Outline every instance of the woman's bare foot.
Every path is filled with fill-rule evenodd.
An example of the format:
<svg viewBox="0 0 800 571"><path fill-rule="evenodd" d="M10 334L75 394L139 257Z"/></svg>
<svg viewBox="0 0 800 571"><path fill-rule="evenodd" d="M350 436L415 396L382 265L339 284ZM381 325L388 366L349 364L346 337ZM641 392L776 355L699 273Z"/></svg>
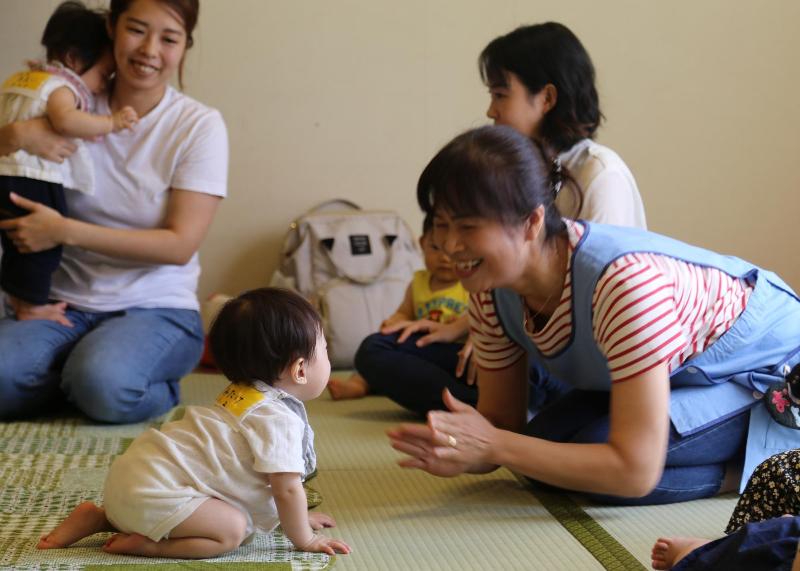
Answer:
<svg viewBox="0 0 800 571"><path fill-rule="evenodd" d="M651 564L654 570L666 570L670 569L693 550L710 542L710 540L697 538L674 537L676 538L659 538L655 543L652 549L651 556Z"/></svg>
<svg viewBox="0 0 800 571"><path fill-rule="evenodd" d="M158 544L147 537L135 533L131 534L117 533L112 536L103 546L103 551L108 553L138 555L146 556L155 554L152 548Z"/></svg>
<svg viewBox="0 0 800 571"><path fill-rule="evenodd" d="M112 527L106 518L104 509L87 500L78 506L51 532L41 537L37 545L37 549L49 549L66 547L85 537L104 531L114 531Z"/></svg>
<svg viewBox="0 0 800 571"><path fill-rule="evenodd" d="M369 391L369 386L364 378L357 374L352 374L348 379L341 379L331 378L327 386L333 400L340 400L361 398L367 395Z"/></svg>

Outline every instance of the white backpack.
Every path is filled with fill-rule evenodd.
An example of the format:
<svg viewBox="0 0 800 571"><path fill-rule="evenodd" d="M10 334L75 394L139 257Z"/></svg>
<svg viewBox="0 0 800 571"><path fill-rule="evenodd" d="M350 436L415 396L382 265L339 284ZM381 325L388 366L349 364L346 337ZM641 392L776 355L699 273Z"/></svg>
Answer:
<svg viewBox="0 0 800 571"><path fill-rule="evenodd" d="M335 199L324 203L308 211L292 223L284 241L280 263L271 280L271 285L295 289L315 305L322 317L331 363L336 368L351 368L356 350L366 336L377 331L381 322L395 311L400 304L415 271L424 265L418 244L406 222L396 213L386 210L364 210L348 200Z"/></svg>

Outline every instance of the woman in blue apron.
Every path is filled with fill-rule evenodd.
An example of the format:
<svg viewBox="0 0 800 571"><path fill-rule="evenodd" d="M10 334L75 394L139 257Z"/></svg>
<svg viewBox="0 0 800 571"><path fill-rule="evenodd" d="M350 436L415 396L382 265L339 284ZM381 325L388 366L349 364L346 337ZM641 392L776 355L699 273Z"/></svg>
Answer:
<svg viewBox="0 0 800 571"><path fill-rule="evenodd" d="M420 177L417 196L422 209L435 215L434 238L454 262L461 282L471 292L470 317L478 366L479 400L477 410L444 394L448 411L431 412L428 425L402 425L389 433L394 448L409 455L400 465L443 476L487 472L502 465L546 484L587 493L602 501L633 504L668 503L712 496L737 481L745 482L755 466L771 454L799 446L800 432L773 420L763 398L800 360L800 299L778 276L742 260L710 252L648 231L563 219L555 206L547 168L540 149L508 127L484 127L461 134L437 154ZM528 422L527 353L572 390Z"/></svg>

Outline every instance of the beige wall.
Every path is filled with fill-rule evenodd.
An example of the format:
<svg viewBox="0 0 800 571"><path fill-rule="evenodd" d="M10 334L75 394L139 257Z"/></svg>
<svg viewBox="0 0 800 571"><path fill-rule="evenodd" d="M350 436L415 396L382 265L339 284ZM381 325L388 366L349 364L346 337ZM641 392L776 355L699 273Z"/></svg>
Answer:
<svg viewBox="0 0 800 571"><path fill-rule="evenodd" d="M651 229L721 251L736 254L778 271L796 288L800 288L797 229L800 216L800 139L800 33L800 4L794 0L751 2L676 0L668 2L629 0L543 2L539 0L448 1L320 0L203 0L197 42L188 59L187 93L223 111L231 139L230 197L225 200L202 250L201 297L215 291L235 292L266 283L276 262L282 236L290 220L310 206L329 197L348 197L367 207L388 207L400 211L416 230L422 220L414 201L415 178L434 151L459 131L485 123L486 93L477 76L476 57L488 40L522 23L557 20L569 25L584 42L596 63L602 107L608 120L597 139L619 151L639 181ZM0 73L9 73L25 58L37 52L36 39L55 1L0 0Z"/></svg>

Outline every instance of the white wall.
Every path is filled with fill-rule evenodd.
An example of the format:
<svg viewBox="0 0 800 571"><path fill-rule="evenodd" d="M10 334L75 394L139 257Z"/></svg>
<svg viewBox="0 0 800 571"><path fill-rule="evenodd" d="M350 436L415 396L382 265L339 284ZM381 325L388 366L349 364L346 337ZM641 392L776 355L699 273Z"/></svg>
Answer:
<svg viewBox="0 0 800 571"><path fill-rule="evenodd" d="M774 0L768 3L721 0L656 2L636 0L576 1L359 0L202 0L200 24L187 64L187 93L221 110L229 127L231 146L230 192L202 249L201 297L218 290L232 293L266 283L275 264L283 235L291 218L328 197L348 197L367 207L388 207L400 211L416 230L421 221L413 196L417 175L436 150L461 130L486 123L487 90L480 83L475 59L488 41L520 24L557 19L572 28L590 51L597 67L601 104L608 121L597 138L620 152L638 178L651 228L697 244L744 257L777 271L800 289L800 263L794 229L798 226L800 171L794 167L800 156L800 65L800 34L796 33L800 4L794 0ZM6 75L37 50L38 34L56 1L0 0L0 72Z"/></svg>

